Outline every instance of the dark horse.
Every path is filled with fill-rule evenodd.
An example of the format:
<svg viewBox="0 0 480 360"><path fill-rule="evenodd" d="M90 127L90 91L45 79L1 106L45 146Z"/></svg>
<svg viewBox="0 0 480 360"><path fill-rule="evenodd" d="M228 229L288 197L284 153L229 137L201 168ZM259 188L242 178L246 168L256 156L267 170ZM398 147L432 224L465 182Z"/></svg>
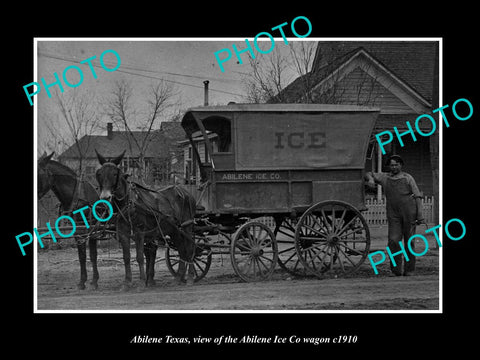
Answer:
<svg viewBox="0 0 480 360"><path fill-rule="evenodd" d="M112 160L108 161L97 152L98 159L102 167L96 171L97 180L101 190L100 198L109 200L117 214L116 229L118 239L122 247L125 270L125 285L129 286L132 280L130 261L130 234L133 233L137 251L137 261L139 261L139 254L146 253L146 286L153 285L155 257L159 241L176 248L179 253L180 261L177 280L181 282L185 277L188 263L188 273L187 284L193 284L193 258L195 254L195 246L193 236L193 219L195 215L195 199L185 190L176 186L169 186L158 191L153 191L133 182L127 180L119 167L123 154Z"/></svg>
<svg viewBox="0 0 480 360"><path fill-rule="evenodd" d="M89 182L79 179L76 173L68 167L58 162L51 159L54 153L42 156L38 161L37 174L37 195L39 200L51 189L60 203L60 213L71 215L71 212L87 205L90 206L99 199L96 189ZM78 289L85 289L85 283L87 279L86 260L86 241L80 236L76 236L77 247L80 265L80 281L78 285ZM93 269L93 276L91 284L93 288L97 288L99 276L97 265L97 239L93 236L88 236L90 257ZM84 224L80 214L73 216L77 224ZM85 210L86 216L91 215ZM81 233L80 229L77 234ZM93 223L89 221L89 224Z"/></svg>

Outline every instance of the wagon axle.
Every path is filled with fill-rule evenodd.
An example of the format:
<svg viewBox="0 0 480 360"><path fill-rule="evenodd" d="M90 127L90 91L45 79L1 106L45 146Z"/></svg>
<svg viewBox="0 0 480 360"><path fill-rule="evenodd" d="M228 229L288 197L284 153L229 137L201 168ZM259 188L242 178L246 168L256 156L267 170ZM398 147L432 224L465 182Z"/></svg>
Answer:
<svg viewBox="0 0 480 360"><path fill-rule="evenodd" d="M264 252L262 248L258 245L256 245L251 248L251 255L257 257L258 257L262 256Z"/></svg>
<svg viewBox="0 0 480 360"><path fill-rule="evenodd" d="M334 245L340 241L340 238L335 234L327 234L326 241L328 245Z"/></svg>

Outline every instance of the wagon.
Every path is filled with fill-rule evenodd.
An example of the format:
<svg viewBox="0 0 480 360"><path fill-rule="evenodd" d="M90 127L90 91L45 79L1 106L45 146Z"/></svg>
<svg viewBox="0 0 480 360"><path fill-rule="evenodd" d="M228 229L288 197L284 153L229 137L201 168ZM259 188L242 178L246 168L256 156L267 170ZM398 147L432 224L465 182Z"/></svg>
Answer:
<svg viewBox="0 0 480 360"><path fill-rule="evenodd" d="M364 171L366 155L372 130L379 112L376 108L355 106L308 104L231 104L224 106L208 106L189 109L185 114L181 123L190 144L186 159L186 186L196 199L195 235L197 246L195 262L197 280L207 274L213 254L229 254L233 268L243 281L269 280L277 263L283 268L294 275L338 276L354 272L366 258L370 245L370 232L361 211L366 210L364 202ZM178 265L178 253L167 247L167 265L174 274ZM268 225L265 218L270 219L273 226Z"/></svg>

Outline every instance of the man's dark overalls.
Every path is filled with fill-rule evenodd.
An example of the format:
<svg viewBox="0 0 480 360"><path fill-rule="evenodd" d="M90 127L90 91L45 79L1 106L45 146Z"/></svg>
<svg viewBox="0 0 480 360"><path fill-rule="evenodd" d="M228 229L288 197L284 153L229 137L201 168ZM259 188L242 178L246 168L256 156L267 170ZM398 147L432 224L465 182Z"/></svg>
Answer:
<svg viewBox="0 0 480 360"><path fill-rule="evenodd" d="M394 267L390 258L390 265L392 272L396 275L402 275L402 267L404 273L408 273L414 271L415 267L415 256L408 250L408 240L414 234L416 229L415 224L417 213L416 202L407 179L403 177L395 179L388 176L386 180L385 190L385 194L387 202L388 238L388 246L392 254L401 251L400 243L403 237L404 247L408 255L409 261L404 260L404 254L400 253L393 258L397 266ZM414 242L413 240L410 245L412 250L415 251Z"/></svg>

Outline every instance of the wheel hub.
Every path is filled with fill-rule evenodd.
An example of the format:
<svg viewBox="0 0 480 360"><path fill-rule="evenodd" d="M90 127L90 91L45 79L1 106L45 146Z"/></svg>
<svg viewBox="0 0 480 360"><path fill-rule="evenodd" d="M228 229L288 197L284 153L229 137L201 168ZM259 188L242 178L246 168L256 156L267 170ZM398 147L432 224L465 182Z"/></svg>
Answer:
<svg viewBox="0 0 480 360"><path fill-rule="evenodd" d="M327 242L329 245L333 245L337 244L340 240L340 238L335 234L328 234L326 238Z"/></svg>
<svg viewBox="0 0 480 360"><path fill-rule="evenodd" d="M263 255L263 249L258 245L256 245L251 248L251 254L256 257L258 257L262 255Z"/></svg>

